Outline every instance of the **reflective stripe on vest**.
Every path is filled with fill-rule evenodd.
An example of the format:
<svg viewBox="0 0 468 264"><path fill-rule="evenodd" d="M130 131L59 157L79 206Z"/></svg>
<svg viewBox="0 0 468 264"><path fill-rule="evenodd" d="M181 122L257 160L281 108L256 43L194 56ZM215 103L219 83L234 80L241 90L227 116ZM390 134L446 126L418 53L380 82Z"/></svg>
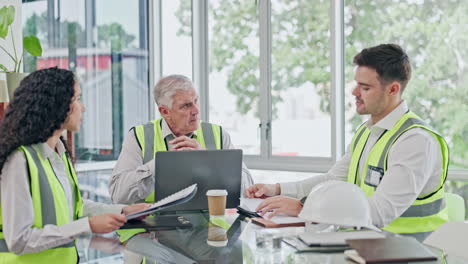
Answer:
<svg viewBox="0 0 468 264"><path fill-rule="evenodd" d="M1 257L1 252L9 252L6 242L3 236L3 233L0 233L0 255Z"/></svg>
<svg viewBox="0 0 468 264"><path fill-rule="evenodd" d="M442 172L438 186L434 191L422 197L418 197L408 209L399 217L383 228L384 230L395 233L401 233L411 235L417 237L424 237L444 223L448 221L448 214L446 204L444 197L444 185L446 178L448 166L448 146L442 137L427 126L418 116L411 112L407 112L400 119L391 130L385 132L374 145L370 151L367 159L359 177L358 176L359 162L370 134L370 130L365 125L361 125L357 131L351 144L351 148L352 156L349 168L348 177L348 182L354 183L361 187L367 196L371 196L374 192L381 180L377 183L372 183L372 172L381 170L384 173L382 177L385 177L385 173L387 169L387 162L390 149L394 142L406 131L413 128L423 128L436 138L440 145L442 157ZM368 172L369 167L373 170ZM366 176L370 179L366 181Z"/></svg>
<svg viewBox="0 0 468 264"><path fill-rule="evenodd" d="M162 122L162 118L152 121L143 125L139 125L134 128L137 141L142 151L142 159L144 164L155 158L157 152L162 151L167 151L166 143L162 135L162 131L161 126ZM211 150L222 149L222 142L221 127L217 125L200 121L200 124L196 132L196 140L203 148ZM144 200L147 202L154 202L154 191Z"/></svg>
<svg viewBox="0 0 468 264"><path fill-rule="evenodd" d="M28 163L31 195L33 203L34 217L33 227L37 228L41 228L47 224L59 226L70 222L69 215L69 210L66 197L61 184L55 174L49 161L42 158L30 145L26 147L21 147L18 149L24 152ZM3 238L3 233L0 233L0 253L1 258L14 263L77 263L78 257L74 241L41 252L22 255L17 255L13 253L9 253L5 240ZM75 193L75 207L74 214L75 218L81 217L83 204L77 183L76 176L70 161L65 154L62 157L70 182L73 186Z"/></svg>

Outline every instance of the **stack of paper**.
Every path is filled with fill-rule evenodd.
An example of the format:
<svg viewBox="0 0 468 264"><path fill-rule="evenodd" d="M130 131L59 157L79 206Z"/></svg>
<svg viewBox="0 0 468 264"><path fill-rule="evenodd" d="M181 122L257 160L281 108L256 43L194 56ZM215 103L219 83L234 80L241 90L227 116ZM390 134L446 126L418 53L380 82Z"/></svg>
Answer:
<svg viewBox="0 0 468 264"><path fill-rule="evenodd" d="M149 208L130 214L125 217L129 220L148 215L157 211L173 206L184 203L188 201L194 197L197 191L197 184L192 184L192 185L173 194L153 204Z"/></svg>

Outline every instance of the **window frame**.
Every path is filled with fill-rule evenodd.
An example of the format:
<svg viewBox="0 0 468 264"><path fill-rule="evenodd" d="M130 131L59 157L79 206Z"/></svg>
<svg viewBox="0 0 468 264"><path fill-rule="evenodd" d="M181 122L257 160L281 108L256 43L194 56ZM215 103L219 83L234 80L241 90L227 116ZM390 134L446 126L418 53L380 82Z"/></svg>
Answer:
<svg viewBox="0 0 468 264"><path fill-rule="evenodd" d="M271 127L272 121L271 64L272 48L271 19L271 0L266 0L256 0L259 17L259 42L260 48L259 63L260 67L259 88L260 97L259 101L260 115L260 155L244 155L244 161L249 168L256 169L314 172L325 172L344 154L344 61L344 37L343 22L344 4L343 0L332 1L330 16L331 28L330 64L331 70L331 129L332 133L330 145L332 157L285 157L272 155L272 138ZM193 70L194 82L200 92L201 112L202 119L209 121L209 93L208 44L208 1L192 1L193 51Z"/></svg>
<svg viewBox="0 0 468 264"><path fill-rule="evenodd" d="M331 158L317 157L284 157L271 155L271 132L270 128L272 119L271 88L271 0L255 0L259 14L260 46L260 118L261 151L259 155L244 155L244 161L250 169L307 172L326 172L345 152L345 119L344 106L345 74L344 4L344 0L330 0L330 44L331 90L331 109L330 113L332 134L330 143L332 152ZM197 0L192 0L192 24L193 74L194 84L199 88L200 98L201 116L203 120L209 121L209 91L208 44L208 0L201 1ZM161 25L161 0L148 1L148 17L149 21L148 34L150 61L150 87L153 87L162 74L162 63L160 59L162 54ZM93 162L95 163L77 164L77 171L86 171L98 169L112 169L116 162ZM468 169L449 169L448 180L468 181ZM150 107L150 117L155 119L157 108L153 103L154 107ZM148 92L152 99L152 88Z"/></svg>

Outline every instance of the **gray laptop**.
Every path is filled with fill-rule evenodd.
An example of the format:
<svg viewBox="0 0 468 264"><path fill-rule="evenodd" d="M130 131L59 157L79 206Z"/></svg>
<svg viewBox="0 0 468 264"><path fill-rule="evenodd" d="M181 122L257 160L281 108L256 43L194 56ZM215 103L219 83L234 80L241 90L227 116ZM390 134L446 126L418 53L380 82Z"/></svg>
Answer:
<svg viewBox="0 0 468 264"><path fill-rule="evenodd" d="M234 149L229 150L213 150L191 151L173 151L157 152L155 160L155 201L162 199L194 183L198 183L198 190L194 198L183 204L169 208L162 211L204 210L208 209L206 193L208 189L226 189L228 193L226 208L236 208L240 203L242 160L242 150Z"/></svg>

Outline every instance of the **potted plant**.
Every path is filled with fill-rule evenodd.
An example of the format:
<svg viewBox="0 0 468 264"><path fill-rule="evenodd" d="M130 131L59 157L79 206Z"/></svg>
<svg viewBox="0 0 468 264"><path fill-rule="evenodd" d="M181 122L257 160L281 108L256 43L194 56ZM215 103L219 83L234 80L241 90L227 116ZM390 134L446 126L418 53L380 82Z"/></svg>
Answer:
<svg viewBox="0 0 468 264"><path fill-rule="evenodd" d="M19 83L26 74L20 73L21 67L23 60L24 51L21 51L20 55L15 46L14 36L14 32L12 26L15 16L15 8L12 6L5 6L0 9L0 38L7 40L9 34L12 42L13 52L9 51L4 47L0 45L0 49L13 61L14 65L12 69L8 69L7 67L0 63L0 72L5 73L6 77L10 101L13 97L13 94L15 89L19 86ZM42 48L40 43L37 37L33 36L25 36L23 39L23 47L25 51L29 53L33 56L42 56Z"/></svg>

